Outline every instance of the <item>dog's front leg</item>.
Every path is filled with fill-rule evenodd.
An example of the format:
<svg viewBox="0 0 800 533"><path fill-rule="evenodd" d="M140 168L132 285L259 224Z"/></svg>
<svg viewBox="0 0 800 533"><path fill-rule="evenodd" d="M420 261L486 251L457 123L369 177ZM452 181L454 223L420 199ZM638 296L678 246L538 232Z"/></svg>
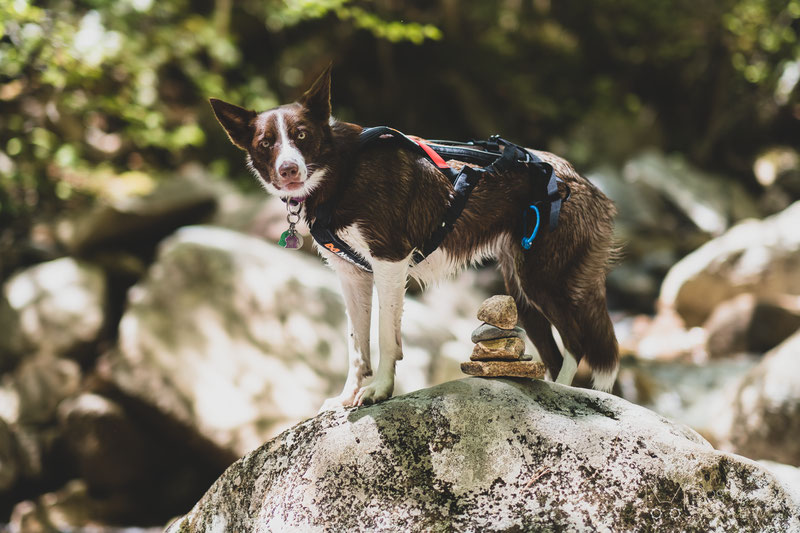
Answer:
<svg viewBox="0 0 800 533"><path fill-rule="evenodd" d="M401 321L408 270L408 261L392 262L387 261L373 260L372 264L374 275L375 284L377 288L379 309L379 341L380 357L378 369L374 379L368 386L361 388L356 397L356 405L374 403L386 399L392 395L394 384L395 362L402 358L401 333Z"/></svg>
<svg viewBox="0 0 800 533"><path fill-rule="evenodd" d="M348 372L346 382L341 394L325 401L320 411L332 409L343 406L347 407L355 404L356 395L362 387L364 378L372 375L370 356L370 331L373 279L373 275L341 260L336 260L335 269L339 278L344 298L348 320Z"/></svg>

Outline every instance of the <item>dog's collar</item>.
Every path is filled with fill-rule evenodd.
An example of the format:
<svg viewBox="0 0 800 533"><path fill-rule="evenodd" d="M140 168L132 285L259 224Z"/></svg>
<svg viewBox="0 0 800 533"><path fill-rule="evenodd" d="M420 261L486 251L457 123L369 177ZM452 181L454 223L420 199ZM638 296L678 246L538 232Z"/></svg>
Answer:
<svg viewBox="0 0 800 533"><path fill-rule="evenodd" d="M307 198L307 196L302 196L300 197L280 197L281 201L282 201L291 205L294 206L302 204Z"/></svg>

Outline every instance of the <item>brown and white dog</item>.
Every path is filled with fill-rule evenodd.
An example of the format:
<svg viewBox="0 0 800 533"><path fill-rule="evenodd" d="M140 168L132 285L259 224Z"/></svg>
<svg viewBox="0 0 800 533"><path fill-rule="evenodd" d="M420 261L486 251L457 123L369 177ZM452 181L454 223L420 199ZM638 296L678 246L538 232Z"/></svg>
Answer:
<svg viewBox="0 0 800 533"><path fill-rule="evenodd" d="M407 277L412 275L426 285L471 263L493 258L499 263L508 292L515 298L522 324L554 379L569 385L583 356L592 368L594 388L611 390L618 370L618 347L606 305L605 279L612 253L613 203L563 159L547 152L531 151L555 168L562 197L570 189L570 199L563 204L557 229L539 232L530 250L522 250L523 213L535 193L528 173L512 172L482 177L455 226L437 250L417 265L410 259L442 221L453 188L450 182L427 158L387 142L366 150L358 150L361 126L337 121L331 116L329 67L297 102L258 113L215 99L209 100L218 119L235 145L247 152L247 163L268 192L284 198L304 198L302 215L310 223L314 221L316 208L335 194L339 199L331 224L337 235L372 265L372 274L318 246L340 279L349 321L349 371L342 394L326 401L322 409L378 402L392 396L396 361L402 359L401 320ZM378 289L380 366L369 384L364 379L372 375L370 356L370 324L373 285ZM563 357L554 338L551 325L558 329L568 353ZM449 165L459 169L463 162L447 161Z"/></svg>

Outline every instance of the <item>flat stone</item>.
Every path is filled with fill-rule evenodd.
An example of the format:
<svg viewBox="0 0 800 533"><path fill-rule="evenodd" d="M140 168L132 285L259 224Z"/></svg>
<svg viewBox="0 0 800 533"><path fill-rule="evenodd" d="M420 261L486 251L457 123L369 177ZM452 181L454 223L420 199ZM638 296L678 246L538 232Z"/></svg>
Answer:
<svg viewBox="0 0 800 533"><path fill-rule="evenodd" d="M478 342L474 348L470 359L474 361L479 360L503 360L518 361L523 354L525 346L523 340L517 337L512 337Z"/></svg>
<svg viewBox="0 0 800 533"><path fill-rule="evenodd" d="M471 341L474 343L490 340L505 338L516 337L524 339L525 331L521 328L517 326L512 329L502 329L490 324L484 323L473 331L471 335Z"/></svg>
<svg viewBox="0 0 800 533"><path fill-rule="evenodd" d="M497 327L503 329L513 329L516 325L518 317L516 305L512 297L503 295L495 295L484 301L478 309L477 318L483 322Z"/></svg>
<svg viewBox="0 0 800 533"><path fill-rule="evenodd" d="M545 367L543 363L536 361L471 361L461 363L461 369L465 374L484 377L524 377L536 379L543 379L545 372Z"/></svg>

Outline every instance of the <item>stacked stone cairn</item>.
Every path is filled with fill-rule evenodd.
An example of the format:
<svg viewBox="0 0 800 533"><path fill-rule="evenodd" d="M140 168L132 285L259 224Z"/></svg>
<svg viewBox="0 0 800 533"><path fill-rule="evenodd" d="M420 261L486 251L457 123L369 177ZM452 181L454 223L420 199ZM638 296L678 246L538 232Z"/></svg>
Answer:
<svg viewBox="0 0 800 533"><path fill-rule="evenodd" d="M516 305L512 297L496 295L484 301L477 312L477 318L484 323L472 332L471 340L475 345L469 362L461 363L461 369L465 374L484 377L523 377L542 379L546 369L541 362L532 361L532 356L524 354L525 346L524 340L525 336L524 330L516 325L518 317Z"/></svg>

